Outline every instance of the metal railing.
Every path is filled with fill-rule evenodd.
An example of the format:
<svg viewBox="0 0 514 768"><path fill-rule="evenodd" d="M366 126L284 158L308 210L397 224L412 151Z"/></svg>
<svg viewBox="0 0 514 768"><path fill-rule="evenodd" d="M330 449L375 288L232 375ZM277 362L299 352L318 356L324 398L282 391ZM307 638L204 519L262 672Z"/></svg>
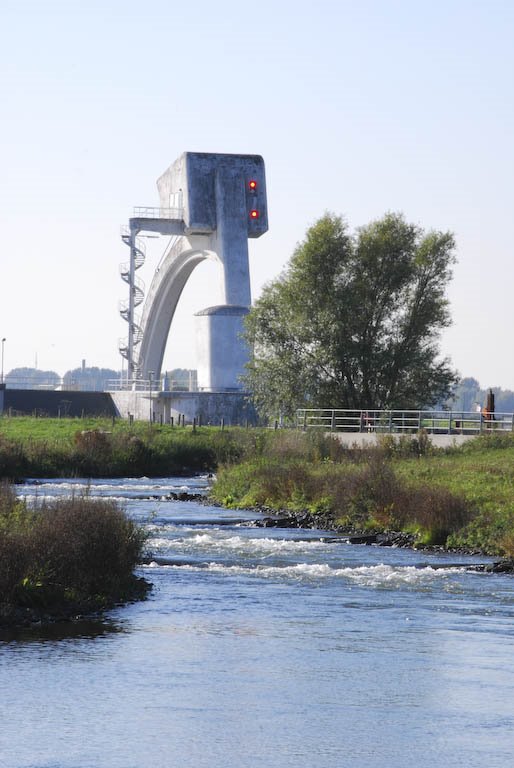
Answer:
<svg viewBox="0 0 514 768"><path fill-rule="evenodd" d="M66 386L61 378L57 381L53 380L36 379L29 377L14 377L4 376L4 382L7 389L26 389L52 391L59 389L64 389Z"/></svg>
<svg viewBox="0 0 514 768"><path fill-rule="evenodd" d="M450 411L392 410L313 409L299 409L296 413L296 426L300 429L322 429L329 432L380 433L413 434L423 429L432 434L478 434L492 430L503 432L514 432L514 413L505 413L483 414L478 412Z"/></svg>
<svg viewBox="0 0 514 768"><path fill-rule="evenodd" d="M159 380L155 379L150 380L138 378L128 380L125 376L124 378L111 379L107 381L107 391L123 391L152 392L157 393L161 388L161 384Z"/></svg>
<svg viewBox="0 0 514 768"><path fill-rule="evenodd" d="M161 376L161 379L152 378L152 380L139 378L134 378L129 380L125 377L115 379L111 379L106 382L107 386L107 391L124 391L147 392L151 391L156 394L165 391L183 392L196 391L196 387L191 384L187 385L182 381L172 379L163 381L166 377Z"/></svg>
<svg viewBox="0 0 514 768"><path fill-rule="evenodd" d="M158 207L138 206L133 209L133 218L169 219L178 220L183 220L183 208L168 208Z"/></svg>

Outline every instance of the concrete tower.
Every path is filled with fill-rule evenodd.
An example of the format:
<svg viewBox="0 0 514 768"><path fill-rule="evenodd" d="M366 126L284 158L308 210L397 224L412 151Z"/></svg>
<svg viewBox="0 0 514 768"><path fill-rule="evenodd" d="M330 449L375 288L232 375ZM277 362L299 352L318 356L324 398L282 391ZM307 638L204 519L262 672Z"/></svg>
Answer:
<svg viewBox="0 0 514 768"><path fill-rule="evenodd" d="M131 264L125 267L122 276L129 284L130 299L120 310L129 323L129 340L119 349L128 360L129 376L147 379L150 371L157 381L160 374L167 340L174 313L182 291L195 266L206 258L218 262L220 269L222 303L199 311L195 317L198 359L198 389L208 392L236 391L241 389L239 379L249 354L241 338L244 315L248 313L251 301L248 255L248 237L260 237L268 230L264 161L260 156L185 152L157 180L161 208L137 208L127 230L122 237L131 249ZM144 306L142 318L136 319L134 309L141 300L135 273L144 258L142 246L137 237L142 230L181 236L161 263L153 278Z"/></svg>

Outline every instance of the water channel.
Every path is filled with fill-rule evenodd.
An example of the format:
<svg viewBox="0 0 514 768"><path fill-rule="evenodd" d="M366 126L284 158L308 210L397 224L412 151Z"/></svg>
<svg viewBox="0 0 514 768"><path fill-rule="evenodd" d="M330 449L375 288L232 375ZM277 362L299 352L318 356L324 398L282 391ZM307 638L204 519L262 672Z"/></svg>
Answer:
<svg viewBox="0 0 514 768"><path fill-rule="evenodd" d="M104 619L9 633L0 637L0 768L232 768L376 768L484 768L507 768L514 760L514 577L467 572L455 566L478 558L349 544L325 532L257 528L247 524L259 515L164 498L172 491L205 491L207 477L93 481L88 490L93 495L121 499L129 514L150 528L149 547L157 560L139 570L155 586L148 600L113 610ZM20 486L20 495L56 497L85 488L85 482L60 480Z"/></svg>

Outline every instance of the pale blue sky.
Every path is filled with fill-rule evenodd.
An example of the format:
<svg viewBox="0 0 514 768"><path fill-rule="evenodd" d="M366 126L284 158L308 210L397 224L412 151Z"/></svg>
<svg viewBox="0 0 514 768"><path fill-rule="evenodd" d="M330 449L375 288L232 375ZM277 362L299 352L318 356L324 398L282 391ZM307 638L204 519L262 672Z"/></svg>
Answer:
<svg viewBox="0 0 514 768"><path fill-rule="evenodd" d="M512 226L514 206L514 3L506 0L415 0L262 1L258 3L157 0L145 4L131 0L0 0L0 81L2 100L0 131L2 237L0 335L5 338L5 369L34 364L62 372L81 363L120 368L117 340L127 332L116 306L127 295L117 267L129 255L118 236L134 205L157 205L156 179L183 150L262 154L266 162L270 231L250 246L253 297L257 297L264 282L278 275L308 226L327 210L343 214L354 228L393 209L427 229L453 230L457 238L459 260L449 294L455 326L443 335L442 346L463 376L476 376L483 386L497 385L514 389L514 280ZM191 315L216 302L214 264L198 267L183 296L166 354L167 367L194 366ZM141 275L148 285L165 241L149 241L149 259Z"/></svg>

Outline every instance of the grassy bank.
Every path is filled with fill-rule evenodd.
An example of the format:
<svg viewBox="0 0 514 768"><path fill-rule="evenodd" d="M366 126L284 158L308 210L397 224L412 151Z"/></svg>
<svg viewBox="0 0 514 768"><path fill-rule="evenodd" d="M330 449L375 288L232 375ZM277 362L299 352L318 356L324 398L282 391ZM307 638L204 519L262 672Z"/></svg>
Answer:
<svg viewBox="0 0 514 768"><path fill-rule="evenodd" d="M252 458L220 468L212 494L217 501L229 506L257 506L290 511L307 510L317 515L321 524L331 527L339 526L361 530L398 530L416 534L421 543L468 547L492 554L514 556L514 435L482 436L460 448L434 450L424 436L413 441L405 439L397 443L387 437L378 448L365 450L345 448L329 437L295 432L284 432L269 435Z"/></svg>
<svg viewBox="0 0 514 768"><path fill-rule="evenodd" d="M183 428L137 422L132 425L122 420L82 419L56 419L24 417L2 417L0 421L0 477L16 480L26 477L86 476L90 477L153 476L179 474L212 470L221 462L234 461L252 451L256 435L253 430L236 429L222 430L218 428L202 427L193 431L191 427Z"/></svg>
<svg viewBox="0 0 514 768"><path fill-rule="evenodd" d="M397 462L398 477L409 486L422 484L438 490L443 489L463 499L472 517L465 526L452 532L448 539L448 545L474 547L495 554L514 556L514 435L505 434L497 436L483 435L455 450L437 452L426 460L418 462Z"/></svg>
<svg viewBox="0 0 514 768"><path fill-rule="evenodd" d="M66 619L78 613L88 613L109 607L119 602L144 597L149 585L133 576L133 570L140 560L145 539L143 530L127 518L123 511L113 502L81 496L49 502L42 502L34 508L29 508L24 501L17 499L11 487L4 482L0 486L0 626L60 618Z"/></svg>
<svg viewBox="0 0 514 768"><path fill-rule="evenodd" d="M25 477L87 476L162 476L218 469L218 478L211 492L215 501L230 506L265 506L274 510L311 511L327 527L343 526L361 530L400 530L416 534L420 542L468 547L494 554L514 555L514 434L483 435L459 448L434 449L423 433L415 439L405 438L397 442L387 435L377 449L347 449L336 440L322 434L256 429L183 428L108 420L0 418L0 476L15 480Z"/></svg>

